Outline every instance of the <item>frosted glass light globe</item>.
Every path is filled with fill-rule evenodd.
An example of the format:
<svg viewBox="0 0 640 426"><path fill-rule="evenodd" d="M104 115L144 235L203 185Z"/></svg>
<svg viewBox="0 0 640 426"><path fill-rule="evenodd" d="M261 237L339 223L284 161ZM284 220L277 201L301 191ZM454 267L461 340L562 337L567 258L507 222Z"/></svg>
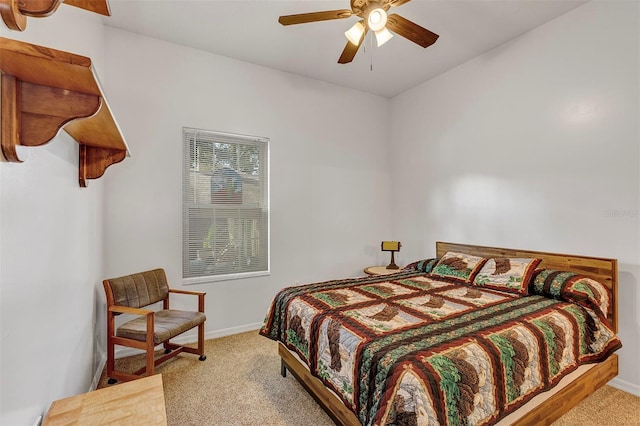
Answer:
<svg viewBox="0 0 640 426"><path fill-rule="evenodd" d="M378 31L385 27L387 20L387 15L385 11L381 8L377 8L372 10L369 14L367 22L369 27L372 31Z"/></svg>

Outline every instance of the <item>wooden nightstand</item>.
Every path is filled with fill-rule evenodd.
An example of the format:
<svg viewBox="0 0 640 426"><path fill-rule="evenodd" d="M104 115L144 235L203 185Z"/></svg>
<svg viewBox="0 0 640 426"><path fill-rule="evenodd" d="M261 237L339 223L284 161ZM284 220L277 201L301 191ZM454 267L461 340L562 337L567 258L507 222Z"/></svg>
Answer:
<svg viewBox="0 0 640 426"><path fill-rule="evenodd" d="M402 271L402 268L398 269L386 269L386 266L371 266L364 269L364 272L369 275L387 275L396 273Z"/></svg>

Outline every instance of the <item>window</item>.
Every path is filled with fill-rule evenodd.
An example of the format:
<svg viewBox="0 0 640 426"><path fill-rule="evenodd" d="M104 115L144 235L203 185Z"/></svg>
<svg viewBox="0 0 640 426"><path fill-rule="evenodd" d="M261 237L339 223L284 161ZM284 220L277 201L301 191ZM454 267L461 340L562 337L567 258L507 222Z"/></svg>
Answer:
<svg viewBox="0 0 640 426"><path fill-rule="evenodd" d="M183 203L183 277L186 283L222 279L238 278L269 273L268 147L268 139L263 138L229 134L189 128L183 128L184 156Z"/></svg>

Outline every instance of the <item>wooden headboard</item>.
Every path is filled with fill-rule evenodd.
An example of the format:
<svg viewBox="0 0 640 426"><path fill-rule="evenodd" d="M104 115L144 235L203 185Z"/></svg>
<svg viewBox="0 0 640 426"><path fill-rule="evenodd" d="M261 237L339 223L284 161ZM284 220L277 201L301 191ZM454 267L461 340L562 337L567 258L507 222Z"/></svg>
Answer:
<svg viewBox="0 0 640 426"><path fill-rule="evenodd" d="M611 290L613 300L607 316L615 332L618 332L618 276L617 259L591 257L525 250L491 247L443 242L436 242L436 256L440 257L449 251L464 253L487 258L498 257L538 258L543 259L538 268L554 269L573 272L587 276L600 282Z"/></svg>

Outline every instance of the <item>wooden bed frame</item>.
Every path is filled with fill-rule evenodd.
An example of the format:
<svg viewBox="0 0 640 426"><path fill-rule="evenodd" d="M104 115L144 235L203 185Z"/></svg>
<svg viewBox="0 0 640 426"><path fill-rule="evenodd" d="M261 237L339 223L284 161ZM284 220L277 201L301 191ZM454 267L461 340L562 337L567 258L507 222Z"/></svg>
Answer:
<svg viewBox="0 0 640 426"><path fill-rule="evenodd" d="M613 298L610 311L607 315L614 330L618 332L617 296L617 259L600 258L533 251L480 246L442 242L436 242L436 256L440 257L450 250L483 257L508 257L537 258L543 259L538 268L572 271L596 279L610 288ZM571 409L589 395L618 375L618 356L613 354L604 361L595 365L513 423L518 426L531 425L549 425ZM308 392L337 424L352 426L360 425L358 418L329 390L324 386L320 380L313 376L305 365L280 342L277 349L281 358L281 375L286 376L286 370L291 372Z"/></svg>

